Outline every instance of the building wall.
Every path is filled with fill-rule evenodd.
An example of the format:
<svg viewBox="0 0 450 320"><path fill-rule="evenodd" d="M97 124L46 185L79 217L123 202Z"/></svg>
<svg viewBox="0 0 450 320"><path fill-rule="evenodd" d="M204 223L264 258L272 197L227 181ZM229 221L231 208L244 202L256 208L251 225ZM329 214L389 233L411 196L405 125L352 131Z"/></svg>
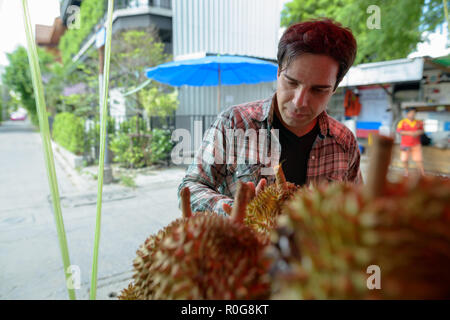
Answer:
<svg viewBox="0 0 450 320"><path fill-rule="evenodd" d="M381 124L390 125L392 118L392 113L386 110L389 108L389 99L387 94L382 88L362 87L360 90L360 94L361 112L357 118L357 121L364 122L378 122Z"/></svg>
<svg viewBox="0 0 450 320"><path fill-rule="evenodd" d="M173 48L174 58L200 52L249 56L276 61L276 57L279 33L280 15L279 0L173 0ZM217 87L181 87L179 91L180 105L176 115L217 115L218 111L217 102ZM236 104L265 98L271 95L276 87L276 82L253 85L229 86L221 86L221 110Z"/></svg>
<svg viewBox="0 0 450 320"><path fill-rule="evenodd" d="M226 54L246 55L270 59L276 59L280 15L278 1L272 0L173 0L174 57L195 52L209 52Z"/></svg>
<svg viewBox="0 0 450 320"><path fill-rule="evenodd" d="M358 86L359 94L359 101L361 104L361 111L359 115L352 118L346 121L344 103L346 88L340 88L331 98L327 108L328 115L330 115L339 121L347 125L358 138L367 138L368 134L372 132L378 132L381 126L390 126L392 119L392 114L387 110L389 107L389 100L387 94L383 89L376 86Z"/></svg>
<svg viewBox="0 0 450 320"><path fill-rule="evenodd" d="M329 102L326 110L328 114L334 118L339 121L344 121L345 119L344 99L345 97L345 88L338 88L336 93L332 95L332 96Z"/></svg>

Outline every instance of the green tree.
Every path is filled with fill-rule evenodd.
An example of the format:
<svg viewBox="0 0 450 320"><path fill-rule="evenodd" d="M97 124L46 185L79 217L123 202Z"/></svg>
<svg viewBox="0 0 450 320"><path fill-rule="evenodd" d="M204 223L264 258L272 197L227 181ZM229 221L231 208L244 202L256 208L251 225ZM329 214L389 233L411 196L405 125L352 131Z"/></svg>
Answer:
<svg viewBox="0 0 450 320"><path fill-rule="evenodd" d="M112 50L110 76L110 87L123 88L124 93L131 90L147 80L145 73L145 69L169 61L172 57L164 52L164 44L160 41L156 27L149 27L149 28L133 30L124 30L113 35L112 44ZM159 114L150 113L150 115L164 115L173 111L177 106L176 94L171 93L174 90L169 87L155 83L151 83L147 88L126 96L130 100L129 107L133 107L135 112L138 116L142 116L144 109L148 111L155 111ZM159 98L159 106L148 99L153 98ZM161 92L170 93L167 97ZM137 122L135 127L139 129Z"/></svg>
<svg viewBox="0 0 450 320"><path fill-rule="evenodd" d="M59 102L57 106L57 112L70 112L80 117L89 118L93 118L98 114L99 100L98 74L99 70L98 53L96 49L91 47L86 53L83 60L63 67L61 76L54 77L55 83L58 78L63 85L60 90ZM68 96L64 96L62 90L66 87L77 85L84 84L86 87L84 92L75 93Z"/></svg>
<svg viewBox="0 0 450 320"><path fill-rule="evenodd" d="M43 75L43 79L45 90L45 95L47 108L49 113L53 116L58 112L61 104L62 96L62 91L64 87L65 79L65 74L63 66L60 62L55 61L54 63L50 64L48 68L47 73Z"/></svg>
<svg viewBox="0 0 450 320"><path fill-rule="evenodd" d="M83 0L80 7L80 13L79 20L80 18L79 28L69 28L65 33L61 39L59 45L62 55L62 61L67 68L72 62L72 58L78 53L81 48L81 46L90 34L94 32L94 27L98 24L100 19L105 15L106 0Z"/></svg>
<svg viewBox="0 0 450 320"><path fill-rule="evenodd" d="M0 124L1 126L1 122L5 120L8 113L10 103L8 102L12 99L10 99L8 94L7 93L8 89L4 84L0 83Z"/></svg>
<svg viewBox="0 0 450 320"><path fill-rule="evenodd" d="M110 85L114 87L118 87L131 88L136 86L147 80L144 72L146 68L152 67L168 61L172 58L170 55L164 53L164 44L160 41L156 27L149 27L144 29L133 29L120 31L115 33L112 38L112 46L111 50L115 54L111 54Z"/></svg>
<svg viewBox="0 0 450 320"><path fill-rule="evenodd" d="M18 100L22 106L26 109L33 124L38 125L37 113L33 88L29 66L27 51L24 47L20 46L13 52L6 55L10 63L6 68L2 78L4 83L9 89L13 91L15 96L13 98ZM40 48L37 48L40 63L41 73L43 76L48 73L49 66L54 60L54 56Z"/></svg>
<svg viewBox="0 0 450 320"><path fill-rule="evenodd" d="M358 52L355 64L404 58L416 48L417 44L427 40L422 34L427 31L434 31L436 27L444 22L443 0L357 0L294 0L286 5L282 13L282 25L287 26L302 21L323 17L330 18L351 29L358 43ZM380 28L371 28L371 20L375 12L367 9L374 4L380 9Z"/></svg>
<svg viewBox="0 0 450 320"><path fill-rule="evenodd" d="M150 88L139 91L139 97L145 109L149 115L154 116L165 117L173 115L179 104L177 91L167 93L163 91L156 87L152 87Z"/></svg>
<svg viewBox="0 0 450 320"><path fill-rule="evenodd" d="M3 108L4 110L3 103L3 99L0 99L0 126L2 121L3 121L3 111L4 113ZM1 89L1 85L0 88ZM0 91L1 93L1 90Z"/></svg>

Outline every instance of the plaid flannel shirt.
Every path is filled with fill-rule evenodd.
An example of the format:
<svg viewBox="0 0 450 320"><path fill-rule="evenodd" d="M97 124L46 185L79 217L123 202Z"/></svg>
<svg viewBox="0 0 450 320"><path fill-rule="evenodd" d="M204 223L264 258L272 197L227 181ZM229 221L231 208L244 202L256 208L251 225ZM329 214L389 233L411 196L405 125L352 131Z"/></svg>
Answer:
<svg viewBox="0 0 450 320"><path fill-rule="evenodd" d="M269 183L273 183L275 179L272 167L278 164L281 148L276 130L272 128L273 108L273 101L276 97L276 93L268 99L233 106L220 113L210 129L205 133L202 144L178 189L178 198L181 189L186 186L190 188L192 211L211 211L221 214L225 214L222 207L224 203L232 205L238 180L247 182L252 181L256 185L262 178L266 178ZM362 183L362 178L360 170L360 154L356 139L351 131L341 123L331 117L324 111L318 117L320 132L316 138L309 156L306 185L316 184L322 181L347 181L357 183ZM229 148L232 143L236 143L236 139L232 140L226 132L240 129L258 134L257 144L252 144L246 139L241 140L245 148Z"/></svg>

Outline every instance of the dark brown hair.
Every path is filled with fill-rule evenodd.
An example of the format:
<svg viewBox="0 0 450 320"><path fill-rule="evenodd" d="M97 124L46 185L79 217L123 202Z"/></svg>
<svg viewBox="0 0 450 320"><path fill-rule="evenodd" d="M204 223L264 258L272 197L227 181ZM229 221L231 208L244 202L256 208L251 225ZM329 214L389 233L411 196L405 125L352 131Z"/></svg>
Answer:
<svg viewBox="0 0 450 320"><path fill-rule="evenodd" d="M411 111L415 111L417 114L417 108L413 107L409 107L407 108L406 109L406 113L409 113Z"/></svg>
<svg viewBox="0 0 450 320"><path fill-rule="evenodd" d="M356 41L350 29L342 27L342 25L329 19L318 19L295 24L289 27L283 34L279 42L277 58L278 61L279 73L289 66L294 59L303 53L320 54L329 56L338 62L339 67L335 87L336 88L352 65L356 57L357 47Z"/></svg>

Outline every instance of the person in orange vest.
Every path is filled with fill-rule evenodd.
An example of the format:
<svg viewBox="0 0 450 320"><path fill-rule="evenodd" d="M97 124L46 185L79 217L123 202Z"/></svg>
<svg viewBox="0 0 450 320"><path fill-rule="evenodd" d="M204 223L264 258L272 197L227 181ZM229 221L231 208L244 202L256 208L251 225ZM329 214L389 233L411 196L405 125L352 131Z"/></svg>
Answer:
<svg viewBox="0 0 450 320"><path fill-rule="evenodd" d="M405 175L408 175L408 163L410 155L412 156L412 159L416 164L418 168L421 175L424 175L424 170L422 156L422 152L420 136L424 133L423 122L414 118L418 109L411 107L406 109L407 114L406 115L407 117L403 119L398 123L397 128L397 132L401 135L400 152L400 158L404 166L405 171Z"/></svg>

